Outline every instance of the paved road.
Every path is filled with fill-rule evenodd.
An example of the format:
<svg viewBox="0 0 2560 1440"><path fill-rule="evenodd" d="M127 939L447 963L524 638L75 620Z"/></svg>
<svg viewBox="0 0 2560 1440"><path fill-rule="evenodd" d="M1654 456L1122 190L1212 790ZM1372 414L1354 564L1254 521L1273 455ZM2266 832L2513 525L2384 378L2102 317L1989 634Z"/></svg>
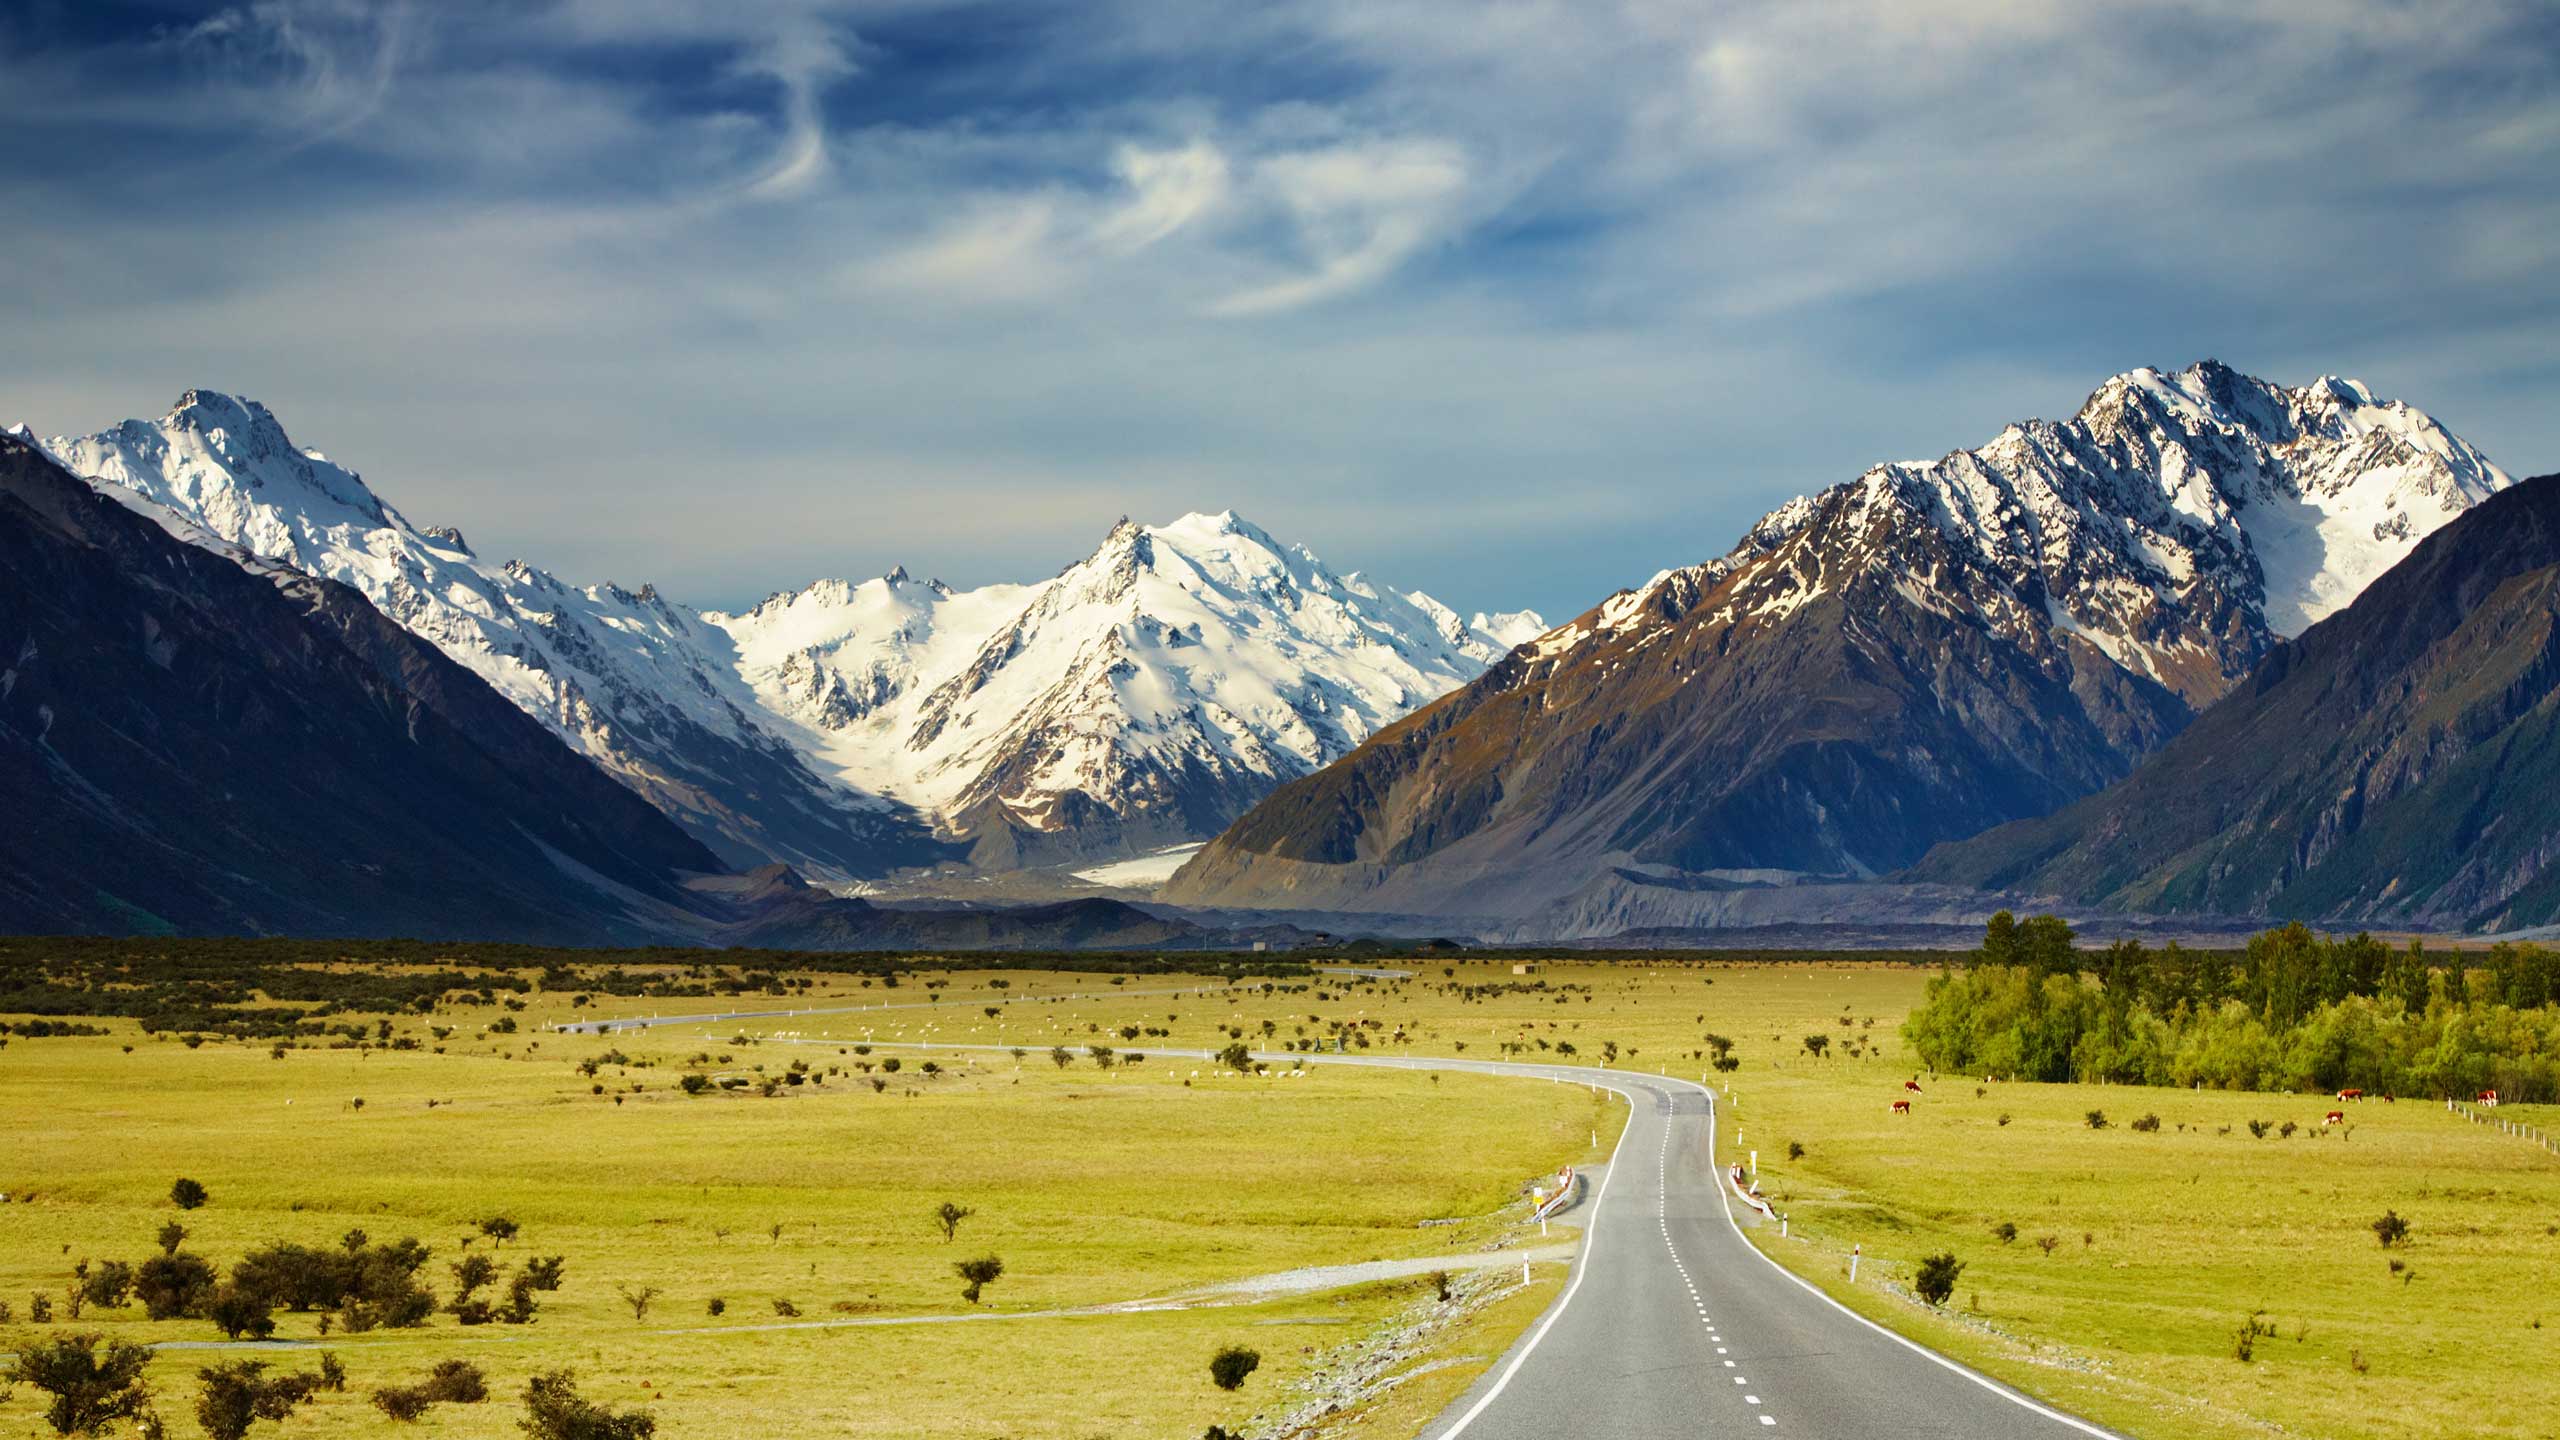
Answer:
<svg viewBox="0 0 2560 1440"><path fill-rule="evenodd" d="M1262 1052L1265 1061L1459 1071L1595 1085L1628 1097L1631 1116L1597 1193L1580 1208L1586 1230L1581 1258L1559 1300L1490 1370L1423 1433L1431 1440L1561 1440L1565 1437L1654 1440L1789 1433L1832 1440L2117 1440L2112 1432L2059 1412L1849 1312L1751 1246L1713 1158L1716 1117L1713 1093L1695 1082L1630 1072L1451 1059ZM1150 1056L1203 1056L1206 1052L1149 1048ZM980 1045L919 1045L904 1048L999 1049Z"/></svg>

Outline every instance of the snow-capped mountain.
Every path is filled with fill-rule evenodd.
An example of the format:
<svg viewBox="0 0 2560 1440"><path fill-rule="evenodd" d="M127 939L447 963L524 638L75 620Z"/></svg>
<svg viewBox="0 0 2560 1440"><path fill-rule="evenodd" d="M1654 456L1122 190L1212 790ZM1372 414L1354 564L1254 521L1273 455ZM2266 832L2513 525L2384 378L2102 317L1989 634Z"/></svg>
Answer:
<svg viewBox="0 0 2560 1440"><path fill-rule="evenodd" d="M925 862L940 853L915 819L815 772L760 711L724 632L648 587L574 586L520 561L486 563L453 528L421 529L375 495L356 473L293 443L264 405L193 389L157 422L133 420L93 436L51 440L53 454L100 489L149 502L190 525L170 527L185 540L194 526L253 554L355 587L395 622L440 648L735 864L780 860L829 879L877 873L893 864Z"/></svg>
<svg viewBox="0 0 2560 1440"><path fill-rule="evenodd" d="M1305 547L1285 544L1230 512L1149 527L1122 520L1094 554L1047 581L961 592L899 572L854 586L833 580L772 597L746 614L707 616L735 639L744 672L765 705L806 728L815 758L852 785L916 804L974 843L982 863L1106 853L1206 838L1274 787L1343 755L1384 724L1466 681L1543 624L1532 614L1463 620L1425 594L1402 594L1328 569Z"/></svg>
<svg viewBox="0 0 2560 1440"><path fill-rule="evenodd" d="M1282 789L1176 875L1167 897L1201 903L1520 914L1589 885L1727 884L1721 877L1755 869L1866 875L1908 864L1934 843L2052 809L2117 779L2242 677L2273 643L2342 606L2426 535L2512 481L2422 412L2339 379L2281 388L2208 361L2176 375L2141 369L2106 382L2069 422L2028 422L1934 462L1892 464L1770 512L1726 555L1615 595L1310 781Z"/></svg>
<svg viewBox="0 0 2560 1440"><path fill-rule="evenodd" d="M1396 716L1459 685L1544 624L1533 614L1461 618L1436 602L1339 575L1233 516L1193 516L1153 530L1124 522L1092 557L1047 581L958 592L899 573L857 585L824 580L737 615L703 614L645 587L575 586L520 561L484 562L453 527L418 527L326 455L295 446L266 407L197 389L161 418L49 443L67 467L194 543L223 545L353 586L399 624L445 651L737 865L778 860L832 882L963 857L1002 866L1038 855L1104 855L1204 839L1274 786L1340 755Z"/></svg>

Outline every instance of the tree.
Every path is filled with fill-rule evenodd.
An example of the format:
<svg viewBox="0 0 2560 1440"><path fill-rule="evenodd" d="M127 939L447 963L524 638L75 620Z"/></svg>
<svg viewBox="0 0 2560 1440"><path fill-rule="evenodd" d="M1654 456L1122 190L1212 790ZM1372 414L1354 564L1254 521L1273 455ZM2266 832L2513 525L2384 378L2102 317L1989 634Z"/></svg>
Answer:
<svg viewBox="0 0 2560 1440"><path fill-rule="evenodd" d="M305 1373L267 1378L265 1361L240 1361L199 1370L202 1386L196 1408L197 1418L210 1440L241 1440L256 1419L281 1421L324 1384L323 1376Z"/></svg>
<svg viewBox="0 0 2560 1440"><path fill-rule="evenodd" d="M206 1307L206 1315L230 1340L237 1341L243 1338L265 1339L273 1333L274 1327L270 1306L264 1294L234 1284L226 1284L219 1287Z"/></svg>
<svg viewBox="0 0 2560 1440"><path fill-rule="evenodd" d="M2408 1222L2396 1214L2396 1210L2387 1210L2385 1215L2372 1223L2371 1228L2376 1234L2381 1246L2386 1249L2405 1243L2409 1230Z"/></svg>
<svg viewBox="0 0 2560 1440"><path fill-rule="evenodd" d="M1217 1352L1210 1361L1210 1372L1214 1383L1222 1390L1231 1392L1239 1389L1250 1375L1259 1367L1261 1357L1257 1351L1245 1347L1228 1346Z"/></svg>
<svg viewBox="0 0 2560 1440"><path fill-rule="evenodd" d="M1003 1262L997 1256L990 1255L954 1263L954 1272L965 1281L963 1299L972 1304L979 1303L983 1286L998 1279L1004 1272Z"/></svg>
<svg viewBox="0 0 2560 1440"><path fill-rule="evenodd" d="M1829 1044L1829 1035L1817 1033L1805 1036L1803 1040L1803 1049L1818 1060L1824 1056Z"/></svg>
<svg viewBox="0 0 2560 1440"><path fill-rule="evenodd" d="M213 1297L218 1280L212 1264L193 1254L176 1252L150 1257L137 1268L133 1292L152 1320L200 1317Z"/></svg>
<svg viewBox="0 0 2560 1440"><path fill-rule="evenodd" d="M2061 917L2047 914L2035 916L2017 924L2013 943L2014 962L2030 969L2039 975L2076 975L2079 968L2075 949L2076 933Z"/></svg>
<svg viewBox="0 0 2560 1440"><path fill-rule="evenodd" d="M1941 1253L1923 1258L1915 1274L1914 1288L1923 1300L1933 1306L1943 1306L1952 1295L1956 1284L1967 1265L1948 1253Z"/></svg>
<svg viewBox="0 0 2560 1440"><path fill-rule="evenodd" d="M518 1223L505 1216L494 1216L480 1222L480 1230L495 1243L502 1245L519 1234Z"/></svg>
<svg viewBox="0 0 2560 1440"><path fill-rule="evenodd" d="M519 1426L530 1440L650 1440L655 1434L655 1418L642 1411L617 1413L577 1395L573 1372L564 1370L539 1375L529 1382L523 1395L526 1413Z"/></svg>
<svg viewBox="0 0 2560 1440"><path fill-rule="evenodd" d="M21 1349L14 1363L13 1378L53 1397L43 1416L58 1436L97 1434L119 1420L136 1419L149 1413L149 1401L141 1379L153 1355L146 1346L124 1341L111 1342L102 1355L98 1348L103 1337L90 1332L63 1336Z"/></svg>
<svg viewBox="0 0 2560 1440"><path fill-rule="evenodd" d="M698 1072L684 1074L679 1083L680 1089L687 1095L698 1095L710 1088L711 1084L709 1077Z"/></svg>
<svg viewBox="0 0 2560 1440"><path fill-rule="evenodd" d="M2005 909L1995 913L1986 924L1985 937L1978 953L1978 963L1987 966L2003 966L2015 964L2017 957L2015 916Z"/></svg>
<svg viewBox="0 0 2560 1440"><path fill-rule="evenodd" d="M1072 1064L1074 1059L1073 1051L1062 1045L1052 1047L1049 1053L1050 1058L1056 1067L1063 1070Z"/></svg>
<svg viewBox="0 0 2560 1440"><path fill-rule="evenodd" d="M933 1213L933 1217L945 1234L946 1244L956 1237L956 1231L961 1222L976 1213L972 1208L963 1206L947 1199L939 1205Z"/></svg>
<svg viewBox="0 0 2560 1440"><path fill-rule="evenodd" d="M1239 1039L1220 1049L1215 1059L1220 1066L1241 1073L1250 1073L1253 1068L1251 1049Z"/></svg>
<svg viewBox="0 0 2560 1440"><path fill-rule="evenodd" d="M127 1262L111 1260L99 1263L80 1278L83 1297L89 1303L105 1308L115 1308L126 1304L131 1295L135 1280L134 1267Z"/></svg>
<svg viewBox="0 0 2560 1440"><path fill-rule="evenodd" d="M157 1234L157 1241L164 1254L174 1254L188 1236L189 1232L185 1226L174 1220L164 1223Z"/></svg>
<svg viewBox="0 0 2560 1440"><path fill-rule="evenodd" d="M615 1288L620 1297L631 1309L636 1321L645 1321L647 1311L652 1301L662 1293L660 1288L655 1286L635 1287L617 1283Z"/></svg>
<svg viewBox="0 0 2560 1440"><path fill-rule="evenodd" d="M192 1210L206 1204L210 1197L206 1187L193 1179L182 1177L173 1183L169 1197L172 1203L182 1210Z"/></svg>

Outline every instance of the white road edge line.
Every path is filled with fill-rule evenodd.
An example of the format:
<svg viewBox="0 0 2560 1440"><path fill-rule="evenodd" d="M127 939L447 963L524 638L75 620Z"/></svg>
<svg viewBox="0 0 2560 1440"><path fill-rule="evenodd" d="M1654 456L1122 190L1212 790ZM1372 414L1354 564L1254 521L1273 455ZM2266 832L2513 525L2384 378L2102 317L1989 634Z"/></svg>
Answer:
<svg viewBox="0 0 2560 1440"><path fill-rule="evenodd" d="M2024 1409L2101 1440L2127 1440L2118 1434L2046 1405L1966 1365L1898 1333L1853 1310L1811 1282L1796 1274L1750 1241L1735 1215L1727 1186L1716 1186L1726 1217L1743 1247L1787 1280L1849 1318L1948 1371ZM1715 1123L1719 1116L1711 1095L1709 1163L1714 1164Z"/></svg>
<svg viewBox="0 0 2560 1440"><path fill-rule="evenodd" d="M1514 1377L1535 1351L1548 1332L1567 1310L1589 1271L1600 1230L1598 1225L1607 1194L1620 1168L1618 1159L1634 1123L1636 1098L1631 1089L1614 1085L1607 1087L1627 1100L1631 1111L1618 1141L1613 1144L1607 1171L1585 1224L1582 1250L1572 1263L1572 1274L1565 1291L1549 1308L1536 1329L1519 1349L1492 1386L1445 1431L1440 1432L1438 1440L1455 1440L1500 1397Z"/></svg>

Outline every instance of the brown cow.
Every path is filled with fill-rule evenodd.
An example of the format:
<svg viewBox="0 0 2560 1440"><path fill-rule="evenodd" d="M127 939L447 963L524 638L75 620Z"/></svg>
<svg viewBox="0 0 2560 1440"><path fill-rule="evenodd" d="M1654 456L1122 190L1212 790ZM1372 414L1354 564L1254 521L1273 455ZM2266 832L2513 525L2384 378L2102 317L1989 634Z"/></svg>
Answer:
<svg viewBox="0 0 2560 1440"><path fill-rule="evenodd" d="M1908 1115L1911 1111L1911 1102L1907 1100L1896 1100L1891 1102L1890 1113L1897 1115Z"/></svg>
<svg viewBox="0 0 2560 1440"><path fill-rule="evenodd" d="M2365 1098L2365 1091L2359 1088L2349 1088L2340 1090L2337 1098L2342 1102L2359 1101Z"/></svg>
<svg viewBox="0 0 2560 1440"><path fill-rule="evenodd" d="M2477 1102L2484 1107L2495 1108L2499 1103L2499 1092L2494 1089L2478 1091Z"/></svg>
<svg viewBox="0 0 2560 1440"><path fill-rule="evenodd" d="M2345 1116L2343 1110L2332 1110L2327 1112L2322 1123L2327 1126L2340 1124L2344 1122Z"/></svg>
<svg viewBox="0 0 2560 1440"><path fill-rule="evenodd" d="M1914 1079L1905 1081L1905 1089L1914 1094L1922 1093L1920 1085Z"/></svg>

